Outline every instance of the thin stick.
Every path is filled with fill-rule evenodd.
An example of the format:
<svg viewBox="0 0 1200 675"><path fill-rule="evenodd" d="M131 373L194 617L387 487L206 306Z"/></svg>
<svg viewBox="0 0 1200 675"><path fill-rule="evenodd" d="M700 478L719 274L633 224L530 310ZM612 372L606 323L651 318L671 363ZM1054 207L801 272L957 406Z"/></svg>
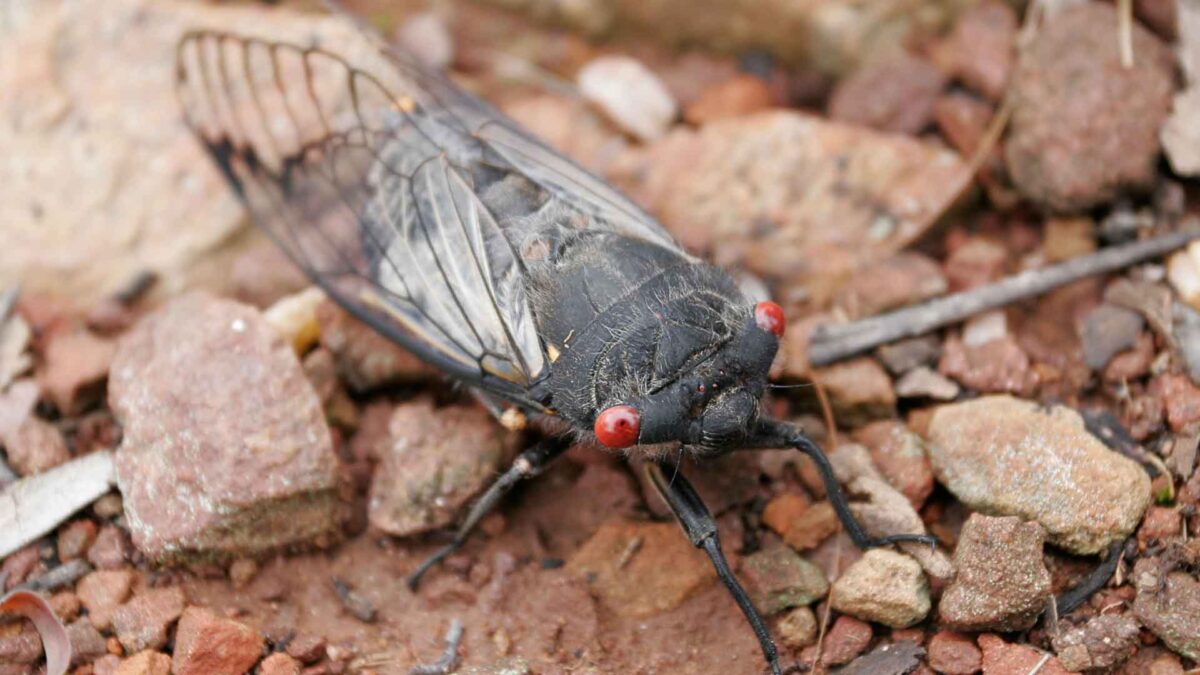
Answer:
<svg viewBox="0 0 1200 675"><path fill-rule="evenodd" d="M409 672L410 675L445 675L452 671L458 658L457 653L463 634L463 625L459 619L453 618L445 638L445 650L438 660L431 664L414 666Z"/></svg>
<svg viewBox="0 0 1200 675"><path fill-rule="evenodd" d="M15 285L0 292L0 324L7 320L15 305L20 292L19 285Z"/></svg>
<svg viewBox="0 0 1200 675"><path fill-rule="evenodd" d="M825 600L825 606L819 626L818 639L816 643L816 659L813 668L814 672L820 672L823 664L823 642L826 634L831 613L833 590L833 584L830 584ZM835 542L835 552L833 563L833 571L835 576L840 576L840 562L842 550L842 542L840 536ZM840 520L838 531L841 531Z"/></svg>
<svg viewBox="0 0 1200 675"><path fill-rule="evenodd" d="M814 366L821 366L899 339L920 335L971 316L1040 294L1079 279L1106 273L1164 255L1200 237L1200 228L1193 227L1126 245L1109 247L1090 255L1082 256L1054 265L1025 271L989 285L939 298L919 305L845 324L818 326L810 339L809 360Z"/></svg>
<svg viewBox="0 0 1200 675"><path fill-rule="evenodd" d="M1121 65L1126 69L1132 68L1134 64L1134 56L1132 42L1133 10L1133 0L1118 0L1118 43Z"/></svg>

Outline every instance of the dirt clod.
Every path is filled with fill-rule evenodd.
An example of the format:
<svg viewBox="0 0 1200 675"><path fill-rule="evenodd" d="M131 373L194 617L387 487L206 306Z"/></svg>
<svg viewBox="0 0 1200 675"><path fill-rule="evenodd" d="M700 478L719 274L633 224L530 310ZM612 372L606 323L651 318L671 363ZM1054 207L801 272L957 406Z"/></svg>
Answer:
<svg viewBox="0 0 1200 675"><path fill-rule="evenodd" d="M954 557L957 575L946 589L939 605L939 620L948 627L961 630L1023 630L1032 626L1050 598L1051 578L1042 561L1043 529L1035 523L1024 523L1014 517L997 518L973 514L963 527Z"/></svg>

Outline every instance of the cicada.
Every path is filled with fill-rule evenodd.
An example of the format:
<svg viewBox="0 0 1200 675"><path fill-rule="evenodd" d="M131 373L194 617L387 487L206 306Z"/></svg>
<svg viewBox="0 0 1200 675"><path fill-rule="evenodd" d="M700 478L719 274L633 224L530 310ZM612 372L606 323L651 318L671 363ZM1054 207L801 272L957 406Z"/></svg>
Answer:
<svg viewBox="0 0 1200 675"><path fill-rule="evenodd" d="M765 624L726 562L712 516L685 477L664 472L673 450L706 459L745 449L796 448L814 459L837 513L857 546L872 547L899 541L931 541L917 533L871 538L854 518L824 454L797 426L767 416L761 402L786 320L778 303L748 301L730 275L685 251L663 226L627 197L552 149L487 103L459 88L447 76L376 40L349 52L199 30L185 35L178 46L178 91L186 119L256 221L315 283L353 315L497 405L518 409L547 432L543 440L524 452L471 509L453 541L412 573L410 583L464 542L469 532L514 484L541 471L574 441L645 454L651 477L693 544L705 551L754 630L772 672L781 672L776 649Z"/></svg>

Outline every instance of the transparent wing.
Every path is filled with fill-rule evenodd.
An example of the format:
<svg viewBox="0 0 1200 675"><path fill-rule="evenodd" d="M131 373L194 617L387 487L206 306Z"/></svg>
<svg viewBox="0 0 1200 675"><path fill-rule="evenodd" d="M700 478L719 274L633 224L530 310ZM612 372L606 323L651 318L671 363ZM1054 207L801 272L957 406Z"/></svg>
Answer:
<svg viewBox="0 0 1200 675"><path fill-rule="evenodd" d="M492 108L404 56L382 48L358 49L353 62L325 50L200 30L183 36L178 49L178 91L187 119L243 199L255 219L309 275L343 305L393 339L456 376L486 385L515 399L545 372L548 361L527 296L525 257L530 249L542 251L566 230L584 228L620 232L683 253L661 226L613 189L538 142ZM481 199L484 184L513 173L541 189L560 212L569 204L571 228L563 228L564 218L505 217L503 201Z"/></svg>
<svg viewBox="0 0 1200 675"><path fill-rule="evenodd" d="M525 257L582 228L599 229L648 240L684 255L667 231L618 192L537 141L486 104L403 55L375 46L355 49L353 62L328 50L198 30L182 37L178 48L179 94L186 117L259 223L308 274L342 304L388 336L456 376L488 385L515 399L545 372L548 361L527 293ZM486 187L513 173L544 191L539 203L555 202L535 218L499 213L512 198L480 198Z"/></svg>
<svg viewBox="0 0 1200 675"><path fill-rule="evenodd" d="M540 374L544 363L515 259L493 219L452 164L453 159L420 124L433 124L411 114L418 105L397 80L380 61L371 70L356 68L326 52L202 31L185 36L179 47L179 92L187 118L242 197L255 219L307 273L350 309L407 346L456 375L477 381L491 376L522 386Z"/></svg>

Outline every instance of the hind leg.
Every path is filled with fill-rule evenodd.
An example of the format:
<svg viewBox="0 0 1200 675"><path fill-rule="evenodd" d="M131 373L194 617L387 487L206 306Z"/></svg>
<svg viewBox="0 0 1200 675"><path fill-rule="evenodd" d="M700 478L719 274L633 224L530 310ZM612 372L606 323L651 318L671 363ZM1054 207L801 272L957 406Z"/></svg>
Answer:
<svg viewBox="0 0 1200 675"><path fill-rule="evenodd" d="M568 448L570 444L566 438L554 437L543 440L521 453L508 469L496 480L472 506L466 517L459 527L452 541L437 551L419 565L407 578L407 583L411 589L415 589L426 572L459 549L484 517L493 510L502 498L523 480L538 475Z"/></svg>

